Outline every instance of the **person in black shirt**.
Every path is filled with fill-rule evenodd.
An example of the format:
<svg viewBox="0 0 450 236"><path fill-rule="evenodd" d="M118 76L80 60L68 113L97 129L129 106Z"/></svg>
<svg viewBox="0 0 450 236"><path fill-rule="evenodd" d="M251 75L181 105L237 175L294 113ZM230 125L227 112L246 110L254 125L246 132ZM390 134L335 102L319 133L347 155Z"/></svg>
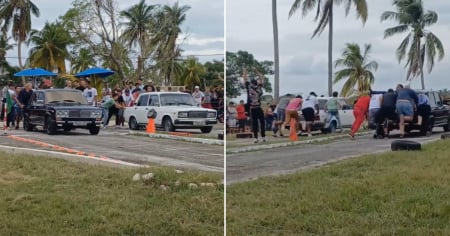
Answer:
<svg viewBox="0 0 450 236"><path fill-rule="evenodd" d="M254 143L259 143L258 134L258 127L261 131L262 142L266 142L265 126L265 120L264 113L261 107L261 103L260 99L263 93L262 88L264 80L264 76L259 72L255 68L254 71L258 74L259 80L253 79L249 82L247 72L244 68L244 76L243 74L246 89L247 91L247 100L249 107L250 116L252 121L252 127L255 140Z"/></svg>
<svg viewBox="0 0 450 236"><path fill-rule="evenodd" d="M398 114L396 113L396 109L397 95L394 91L393 89L389 89L382 97L381 99L380 108L376 114L375 113L376 131L376 135L379 136L384 137L384 136L387 132L387 128L386 126L384 130L383 128L383 122L387 119L395 121L399 120Z"/></svg>

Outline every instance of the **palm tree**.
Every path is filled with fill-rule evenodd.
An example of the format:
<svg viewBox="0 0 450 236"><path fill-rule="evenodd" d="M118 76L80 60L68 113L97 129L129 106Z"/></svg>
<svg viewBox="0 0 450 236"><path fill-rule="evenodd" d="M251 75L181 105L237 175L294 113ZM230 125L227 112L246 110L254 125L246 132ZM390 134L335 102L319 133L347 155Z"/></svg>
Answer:
<svg viewBox="0 0 450 236"><path fill-rule="evenodd" d="M75 74L85 70L89 68L89 67L93 67L96 66L96 62L95 57L91 50L88 48L82 48L78 51L77 55L73 55L72 57L71 64L71 73Z"/></svg>
<svg viewBox="0 0 450 236"><path fill-rule="evenodd" d="M442 60L445 54L443 45L439 38L434 34L425 28L437 23L438 17L437 12L429 11L425 12L423 8L423 4L421 0L394 0L393 5L395 5L397 12L391 11L385 11L381 16L381 21L389 20L391 19L397 21L399 25L386 29L384 33L384 38L390 37L394 35L404 33L409 31L407 35L396 50L396 53L399 63L407 56L407 61L404 67L408 67L406 79L410 80L416 77L420 74L421 78L421 83L422 89L425 89L423 67L425 59L427 60L429 74L432 71L436 56L438 60Z"/></svg>
<svg viewBox="0 0 450 236"><path fill-rule="evenodd" d="M128 9L121 12L121 15L126 18L126 22L122 23L125 27L122 37L128 41L129 49L133 46L139 45L140 53L138 57L138 64L137 73L139 78L141 78L143 74L144 69L143 67L144 61L148 54L149 48L148 46L149 42L148 38L151 36L150 32L154 26L153 17L153 10L155 7L155 5L149 5L145 4L145 0L141 0L139 3L133 6Z"/></svg>
<svg viewBox="0 0 450 236"><path fill-rule="evenodd" d="M6 57L7 51L12 50L14 46L13 44L9 44L9 42L11 38L9 37L1 36L0 39L0 69L6 69L10 66L6 60Z"/></svg>
<svg viewBox="0 0 450 236"><path fill-rule="evenodd" d="M186 13L190 8L190 6L184 5L180 6L177 1L173 6L169 6L165 5L161 11L157 15L157 29L159 32L153 39L154 45L156 45L156 58L161 66L161 69L164 74L166 84L170 84L172 77L174 73L174 66L176 58L180 55L180 50L177 45L177 41L178 37L182 32L180 25L185 21L186 17Z"/></svg>
<svg viewBox="0 0 450 236"><path fill-rule="evenodd" d="M201 78L205 73L206 72L205 68L202 64L198 62L197 58L193 57L188 57L187 60L182 63L181 68L181 73L179 79L179 83L187 88L191 88L191 89L196 85L201 85L202 83Z"/></svg>
<svg viewBox="0 0 450 236"><path fill-rule="evenodd" d="M355 86L357 87L356 90L360 93L368 91L370 87L374 82L375 79L373 73L378 67L378 63L374 61L369 61L369 56L371 49L371 44L364 44L364 50L362 53L359 45L355 43L347 43L345 49L342 54L342 58L335 61L335 67L344 67L335 73L334 83L336 83L346 79L341 91L341 96L348 97L352 95L355 91Z"/></svg>
<svg viewBox="0 0 450 236"><path fill-rule="evenodd" d="M11 27L13 39L18 42L18 55L19 66L22 70L23 68L21 53L21 47L22 43L26 40L28 34L31 30L31 16L32 14L38 18L40 14L38 7L34 3L29 0L0 0L0 18L2 18L4 22L3 21L2 31L7 32L12 22L12 27Z"/></svg>
<svg viewBox="0 0 450 236"><path fill-rule="evenodd" d="M347 16L353 3L356 7L356 12L357 18L361 20L364 26L368 16L368 11L367 4L366 0L302 0L295 0L291 8L289 14L289 18L302 6L302 15L304 16L310 11L316 8L316 12L315 21L316 21L320 18L319 22L312 36L312 38L319 34L320 35L328 24L329 33L328 34L328 91L330 97L333 91L332 86L332 56L333 34L333 5L339 5L343 2L345 2L345 12L346 16Z"/></svg>
<svg viewBox="0 0 450 236"><path fill-rule="evenodd" d="M278 33L277 12L277 2L276 0L272 0L272 15L273 27L274 47L274 97L278 102L279 96L279 52L278 37Z"/></svg>
<svg viewBox="0 0 450 236"><path fill-rule="evenodd" d="M48 69L46 70L54 71L60 73L66 73L66 69L65 60L69 58L69 53L67 49L68 46L73 43L73 41L68 31L59 23L49 23L47 22L44 27L41 31L35 30L31 30L27 45L33 44L35 46L30 49L29 55L30 54L29 60L31 67L40 67Z"/></svg>

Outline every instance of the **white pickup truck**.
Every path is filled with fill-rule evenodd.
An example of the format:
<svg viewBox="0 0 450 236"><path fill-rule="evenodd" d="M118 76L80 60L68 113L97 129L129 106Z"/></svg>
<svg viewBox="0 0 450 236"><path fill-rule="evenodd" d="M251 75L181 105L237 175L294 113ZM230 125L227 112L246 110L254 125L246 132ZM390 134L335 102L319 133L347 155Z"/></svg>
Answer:
<svg viewBox="0 0 450 236"><path fill-rule="evenodd" d="M125 108L124 117L127 122L128 120L129 128L133 130L137 130L142 126L146 126L148 122L148 115L149 111L156 112L155 124L157 127L161 127L166 131L171 132L177 129L200 129L202 133L208 133L212 131L213 125L217 124L217 114L216 110L203 108L196 105L191 95L186 93L178 92L149 92L140 94L135 105Z"/></svg>

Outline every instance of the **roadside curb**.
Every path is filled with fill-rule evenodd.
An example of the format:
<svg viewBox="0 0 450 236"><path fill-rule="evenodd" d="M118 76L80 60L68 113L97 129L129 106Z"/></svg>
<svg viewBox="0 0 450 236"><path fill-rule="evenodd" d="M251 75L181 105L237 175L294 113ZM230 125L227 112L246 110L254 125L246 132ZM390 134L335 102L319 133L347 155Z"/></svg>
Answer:
<svg viewBox="0 0 450 236"><path fill-rule="evenodd" d="M222 146L224 145L224 141L222 140L209 139L201 138L196 138L181 136L163 134L153 133L148 133L141 131L132 131L130 130L127 134L139 136L144 136L152 138L161 138L173 140L184 141L197 143L213 145L217 145Z"/></svg>
<svg viewBox="0 0 450 236"><path fill-rule="evenodd" d="M262 150L284 147L294 146L304 144L311 144L319 142L332 140L341 139L350 136L347 134L341 134L343 135L339 135L328 137L319 138L313 139L300 141L290 142L277 143L264 145L254 145L245 147L235 148L231 148L227 150L226 151L227 154L233 154L247 152ZM356 136L361 136L374 133L372 132L374 131L364 131L356 134Z"/></svg>

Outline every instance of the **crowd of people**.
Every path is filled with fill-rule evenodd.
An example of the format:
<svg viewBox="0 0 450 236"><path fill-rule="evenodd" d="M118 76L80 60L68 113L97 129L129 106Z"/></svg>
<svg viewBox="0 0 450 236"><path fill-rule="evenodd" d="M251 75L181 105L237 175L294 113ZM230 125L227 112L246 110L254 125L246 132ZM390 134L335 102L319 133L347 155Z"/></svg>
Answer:
<svg viewBox="0 0 450 236"><path fill-rule="evenodd" d="M73 89L80 90L85 98L88 104L94 106L101 107L103 112L103 128L108 127L110 121L113 116L115 117L115 128L124 127L125 123L124 116L124 111L127 107L134 106L137 102L140 93L145 92L158 92L162 90L160 86L155 86L150 79L144 86L142 79L138 79L136 83L132 82L124 83L124 87L117 84L111 87L109 83L105 82L100 92L94 87L89 79L81 79L77 81L66 80L64 89ZM9 93L13 103L13 108L8 112L6 126L9 127L14 127L19 130L19 124L23 117L22 110L27 105L33 91L33 87L31 83L27 83L24 87L17 86L13 81L9 81L8 85L4 87L1 94L2 98L2 106L6 105L6 93ZM191 94L197 106L216 110L218 115L218 119L223 118L223 110L224 92L222 87L210 88L206 88L205 91L201 91L199 86L195 86L193 91L186 90L184 87L179 87L178 91L172 91L170 86L166 88L166 92L182 92ZM53 88L51 81L45 79L38 87L38 89L48 89ZM2 121L4 114L2 111Z"/></svg>

